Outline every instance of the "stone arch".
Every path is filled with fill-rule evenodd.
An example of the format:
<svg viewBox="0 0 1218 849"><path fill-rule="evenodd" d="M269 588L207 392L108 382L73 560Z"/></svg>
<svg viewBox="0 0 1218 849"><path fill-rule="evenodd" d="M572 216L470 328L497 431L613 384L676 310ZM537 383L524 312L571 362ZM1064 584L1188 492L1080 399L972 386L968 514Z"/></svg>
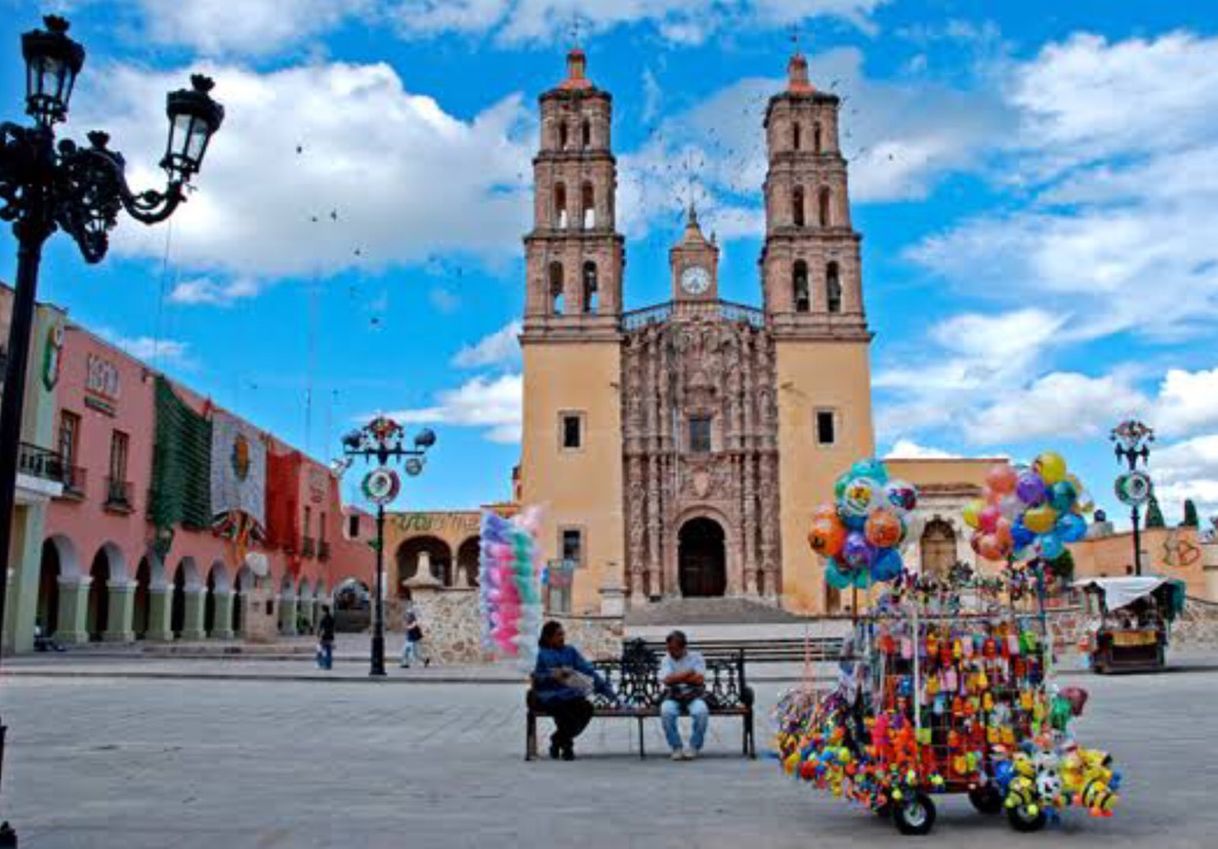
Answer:
<svg viewBox="0 0 1218 849"><path fill-rule="evenodd" d="M559 150L567 148L569 137L569 126L566 120L560 120L558 128L558 144Z"/></svg>
<svg viewBox="0 0 1218 849"><path fill-rule="evenodd" d="M797 121L792 124L792 144L793 150L798 151L801 149L802 143L802 125Z"/></svg>
<svg viewBox="0 0 1218 849"><path fill-rule="evenodd" d="M595 192L594 184L590 181L584 181L581 186L580 225L582 229L593 229L596 225Z"/></svg>
<svg viewBox="0 0 1218 849"><path fill-rule="evenodd" d="M479 585L478 578L481 550L481 541L480 536L472 536L461 542L457 550L457 572L459 576L464 576L465 586L475 587Z"/></svg>
<svg viewBox="0 0 1218 849"><path fill-rule="evenodd" d="M417 576L419 555L425 552L429 555L432 577L440 581L446 586L453 586L452 552L449 544L439 537L425 535L408 538L400 544L395 554L399 584L396 590L400 597L402 589L402 582Z"/></svg>
<svg viewBox="0 0 1218 849"><path fill-rule="evenodd" d="M255 580L252 570L247 565L243 564L234 578L232 607L231 612L231 629L235 636L241 636L244 632L246 621L246 615L245 604L250 592L254 588Z"/></svg>
<svg viewBox="0 0 1218 849"><path fill-rule="evenodd" d="M217 604L216 595L221 594L228 594L230 586L227 567L222 560L214 560L208 572L206 582L207 592L204 601L204 621L203 630L209 637L217 630L227 630L227 622L217 622Z"/></svg>
<svg viewBox="0 0 1218 849"><path fill-rule="evenodd" d="M598 312L599 307L597 266L594 261L588 260L583 265L582 281L583 291L583 309L585 313L594 314Z"/></svg>
<svg viewBox="0 0 1218 849"><path fill-rule="evenodd" d="M554 184L553 191L553 215L554 225L559 229L566 229L568 220L568 212L566 186L564 182L559 181Z"/></svg>
<svg viewBox="0 0 1218 849"><path fill-rule="evenodd" d="M822 129L820 123L815 123L813 129L813 152L817 154L822 153Z"/></svg>
<svg viewBox="0 0 1218 849"><path fill-rule="evenodd" d="M60 611L62 602L59 585L60 579L65 576L63 546L57 545L53 538L49 538L44 541L40 560L39 583L35 622L42 630L43 635L49 637L60 629ZM70 547L70 540L62 538Z"/></svg>
<svg viewBox="0 0 1218 849"><path fill-rule="evenodd" d="M549 301L551 308L551 314L560 315L564 313L564 294L565 290L564 271L562 263L558 261L552 261L548 267L548 283Z"/></svg>
<svg viewBox="0 0 1218 849"><path fill-rule="evenodd" d="M680 524L677 536L678 584L682 596L689 597L724 596L727 590L727 537L724 525L705 514L689 518Z"/></svg>
<svg viewBox="0 0 1218 849"><path fill-rule="evenodd" d="M176 636L180 636L185 628L186 606L186 593L191 592L196 592L203 586L201 582L198 568L193 558L189 556L184 556L179 561L174 573L171 606L171 630Z"/></svg>
<svg viewBox="0 0 1218 849"><path fill-rule="evenodd" d="M110 584L125 583L127 574L125 560L120 548L112 542L106 542L99 548L92 561L90 569L90 582L86 613L86 628L90 641L101 641L107 631L111 629L110 616Z"/></svg>
<svg viewBox="0 0 1218 849"><path fill-rule="evenodd" d="M805 226L805 194L803 186L797 185L792 188L791 201L791 207L792 219L794 226L801 227Z"/></svg>
<svg viewBox="0 0 1218 849"><path fill-rule="evenodd" d="M592 138L591 123L588 118L584 118L581 123L581 145L585 148L590 147L592 143Z"/></svg>
<svg viewBox="0 0 1218 849"><path fill-rule="evenodd" d="M956 563L957 540L956 531L952 524L937 515L927 521L920 537L921 573L924 575L941 577L946 575L948 570Z"/></svg>
<svg viewBox="0 0 1218 849"><path fill-rule="evenodd" d="M132 630L137 640L145 637L150 625L151 601L151 591L155 584L154 572L159 568L160 574L159 578L160 586L164 585L163 569L155 553L150 550L142 557L137 565L133 603Z"/></svg>
<svg viewBox="0 0 1218 849"><path fill-rule="evenodd" d="M825 186L820 189L818 197L818 219L820 226L827 227L831 225L831 191L829 187Z"/></svg>
<svg viewBox="0 0 1218 849"><path fill-rule="evenodd" d="M47 538L44 544L49 544L53 547L58 558L60 573L62 577L81 577L82 571L78 551L74 542L64 534L56 534Z"/></svg>

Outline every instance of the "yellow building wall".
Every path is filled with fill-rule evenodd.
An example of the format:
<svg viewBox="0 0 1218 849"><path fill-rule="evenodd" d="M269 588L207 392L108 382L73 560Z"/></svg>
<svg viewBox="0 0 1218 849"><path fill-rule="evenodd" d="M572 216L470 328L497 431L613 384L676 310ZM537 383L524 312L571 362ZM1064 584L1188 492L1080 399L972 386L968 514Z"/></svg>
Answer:
<svg viewBox="0 0 1218 849"><path fill-rule="evenodd" d="M1203 567L1203 551L1195 528L1156 528L1144 530L1141 534L1141 542L1143 574L1153 574L1185 581L1188 587L1188 595L1214 601L1207 587ZM1122 577L1134 562L1132 532L1127 531L1099 538L1085 540L1068 546L1074 558L1076 580L1093 577Z"/></svg>
<svg viewBox="0 0 1218 849"><path fill-rule="evenodd" d="M543 557L547 560L559 557L560 529L577 528L583 532L584 566L575 573L572 591L572 613L599 612L601 587L608 582L621 585L624 560L622 429L620 406L620 346L616 341L598 342L549 343L525 340L523 346L523 385L524 399L521 467L522 505L542 507L540 541ZM583 445L578 451L560 449L560 414L576 411L584 416Z"/></svg>
<svg viewBox="0 0 1218 849"><path fill-rule="evenodd" d="M818 504L832 500L834 480L856 460L874 455L868 342L782 340L776 343L780 509L782 555L783 607L796 612L824 612L826 595L822 564L806 542L812 509ZM828 408L836 412L836 445L819 447L816 440L815 411Z"/></svg>

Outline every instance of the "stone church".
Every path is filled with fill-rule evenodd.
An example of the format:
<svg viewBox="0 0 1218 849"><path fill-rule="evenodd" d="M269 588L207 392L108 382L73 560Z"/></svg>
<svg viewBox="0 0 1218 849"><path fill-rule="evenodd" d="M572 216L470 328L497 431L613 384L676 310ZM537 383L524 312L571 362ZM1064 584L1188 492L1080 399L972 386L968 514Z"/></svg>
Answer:
<svg viewBox="0 0 1218 849"><path fill-rule="evenodd" d="M623 288L626 243L615 224L616 163L612 145L612 96L587 78L585 55L577 49L567 55L567 77L540 97L541 134L534 165L534 227L524 238L527 275L523 328L524 404L519 499L544 508L542 542L547 560L564 563L572 578L551 606L577 613L633 608L674 597L741 596L803 612L833 610L840 601L824 584L821 565L805 541L811 508L830 497L834 478L855 460L874 454L869 357L871 334L864 307L858 233L851 225L847 164L839 145L839 98L811 84L805 59L797 54L789 61L787 86L770 98L763 123L769 165L764 185L765 237L759 261L760 307L726 302L719 297L719 247L703 233L694 210L669 254L670 300L626 312ZM910 537L930 520L938 559L972 558L959 528L946 527L959 502L977 492L986 461L902 461L894 472L920 485L944 515L923 517Z"/></svg>

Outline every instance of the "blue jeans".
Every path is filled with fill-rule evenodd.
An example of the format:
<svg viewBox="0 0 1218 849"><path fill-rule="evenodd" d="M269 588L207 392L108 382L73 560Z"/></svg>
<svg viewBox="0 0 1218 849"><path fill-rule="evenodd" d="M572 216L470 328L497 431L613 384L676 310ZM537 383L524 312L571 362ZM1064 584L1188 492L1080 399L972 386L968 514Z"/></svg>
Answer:
<svg viewBox="0 0 1218 849"><path fill-rule="evenodd" d="M401 659L401 665L408 666L413 661L418 661L421 659L418 641L407 639L404 644Z"/></svg>
<svg viewBox="0 0 1218 849"><path fill-rule="evenodd" d="M327 670L332 669L333 657L333 642L321 642L321 650L318 657L318 664L319 668Z"/></svg>
<svg viewBox="0 0 1218 849"><path fill-rule="evenodd" d="M695 699L683 705L692 721L692 731L689 747L696 751L701 750L709 720L709 710L705 700ZM661 706L661 716L662 726L669 746L674 750L680 750L683 745L679 730L678 723L682 708L681 704L673 700L665 700Z"/></svg>

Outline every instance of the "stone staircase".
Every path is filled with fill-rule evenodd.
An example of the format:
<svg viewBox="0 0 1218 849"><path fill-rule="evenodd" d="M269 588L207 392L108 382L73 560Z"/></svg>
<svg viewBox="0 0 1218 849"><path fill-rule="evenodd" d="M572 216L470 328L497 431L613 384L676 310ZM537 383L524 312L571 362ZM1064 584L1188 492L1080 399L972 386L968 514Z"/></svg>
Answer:
<svg viewBox="0 0 1218 849"><path fill-rule="evenodd" d="M625 627L666 625L677 626L704 625L731 625L797 623L805 622L805 618L783 610L776 606L752 599L740 598L671 598L630 609L625 616Z"/></svg>

